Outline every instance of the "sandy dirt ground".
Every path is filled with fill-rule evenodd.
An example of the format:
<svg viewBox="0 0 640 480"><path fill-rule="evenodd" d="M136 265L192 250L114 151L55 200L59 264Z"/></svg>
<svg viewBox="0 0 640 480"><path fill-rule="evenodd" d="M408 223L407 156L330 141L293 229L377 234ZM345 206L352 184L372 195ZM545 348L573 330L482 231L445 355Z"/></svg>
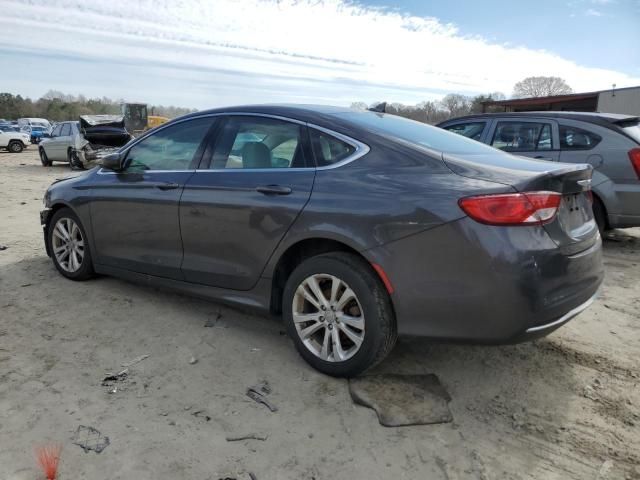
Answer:
<svg viewBox="0 0 640 480"><path fill-rule="evenodd" d="M53 179L72 174L65 164L43 169L34 147L21 154L0 153L0 244L9 247L0 253L0 480L42 479L34 459L34 446L55 441L63 445L59 479L250 479L250 472L258 479L640 479L640 229L615 231L604 247L607 274L602 295L590 309L547 338L533 343L500 347L431 344L418 340L401 340L389 359L377 368L378 373L436 373L452 397L453 424L391 428L381 427L373 411L353 404L346 381L319 375L300 359L278 321L235 311L229 308L104 277L79 284L60 277L45 253L38 214L45 188ZM85 452L71 441L79 425L94 427L111 440L103 453ZM279 408L274 414L244 395L247 387L265 379L273 389L268 398ZM114 387L101 386L102 379L142 354L150 357L129 368L129 376ZM252 433L268 436L266 440L227 441L226 436Z"/></svg>

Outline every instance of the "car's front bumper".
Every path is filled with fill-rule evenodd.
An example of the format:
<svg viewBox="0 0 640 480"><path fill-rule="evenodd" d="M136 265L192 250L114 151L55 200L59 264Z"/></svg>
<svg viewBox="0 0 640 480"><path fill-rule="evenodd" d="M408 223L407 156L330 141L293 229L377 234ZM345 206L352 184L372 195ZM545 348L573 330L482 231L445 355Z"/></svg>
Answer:
<svg viewBox="0 0 640 480"><path fill-rule="evenodd" d="M48 235L48 230L47 232L50 217L52 213L52 208L45 208L40 211L40 220L41 226L43 230L43 234L45 247L46 252L49 257L51 257L51 253L49 247L47 239Z"/></svg>
<svg viewBox="0 0 640 480"><path fill-rule="evenodd" d="M367 251L370 261L382 266L394 288L392 298L399 334L439 339L489 343L510 343L545 335L569 320L595 295L603 280L604 270L602 262L601 239L597 236L589 248L573 255L564 255L542 227L490 227L465 218Z"/></svg>

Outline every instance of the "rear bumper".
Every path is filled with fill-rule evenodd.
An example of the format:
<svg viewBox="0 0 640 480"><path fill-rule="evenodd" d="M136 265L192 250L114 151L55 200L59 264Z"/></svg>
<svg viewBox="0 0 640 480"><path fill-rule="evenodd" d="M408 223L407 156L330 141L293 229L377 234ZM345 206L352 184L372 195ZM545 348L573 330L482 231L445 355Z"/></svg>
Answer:
<svg viewBox="0 0 640 480"><path fill-rule="evenodd" d="M590 307L597 297L599 293L596 293L584 303L574 308L558 319L546 324L528 328L521 337L517 337L513 340L516 342L533 340L547 335L554 331L581 313L589 307Z"/></svg>
<svg viewBox="0 0 640 480"><path fill-rule="evenodd" d="M543 336L557 328L588 307L602 282L604 274L601 253L601 240L598 235L587 249L572 255L564 255L542 227L489 227L465 218L368 251L372 261L382 266L394 287L393 300L399 334L478 343L511 343Z"/></svg>

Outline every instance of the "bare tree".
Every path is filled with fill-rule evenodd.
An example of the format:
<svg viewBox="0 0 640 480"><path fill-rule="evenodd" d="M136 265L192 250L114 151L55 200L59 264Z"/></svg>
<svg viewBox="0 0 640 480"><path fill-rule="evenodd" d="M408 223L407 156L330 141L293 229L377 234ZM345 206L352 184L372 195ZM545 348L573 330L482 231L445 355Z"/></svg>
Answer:
<svg viewBox="0 0 640 480"><path fill-rule="evenodd" d="M513 94L513 96L517 98L528 97L540 97L558 95L569 94L574 92L564 79L557 77L551 77L539 76L537 77L528 77L515 84Z"/></svg>
<svg viewBox="0 0 640 480"><path fill-rule="evenodd" d="M447 111L450 117L455 117L470 114L471 104L470 98L460 94L448 94L440 101L445 111Z"/></svg>

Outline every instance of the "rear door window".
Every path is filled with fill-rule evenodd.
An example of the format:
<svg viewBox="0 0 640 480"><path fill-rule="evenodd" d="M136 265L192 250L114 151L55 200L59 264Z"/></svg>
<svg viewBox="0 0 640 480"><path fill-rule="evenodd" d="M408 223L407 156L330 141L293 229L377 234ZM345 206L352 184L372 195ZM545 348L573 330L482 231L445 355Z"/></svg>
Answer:
<svg viewBox="0 0 640 480"><path fill-rule="evenodd" d="M561 150L586 150L594 148L602 139L599 135L577 127L562 125L559 126L560 144Z"/></svg>
<svg viewBox="0 0 640 480"><path fill-rule="evenodd" d="M464 136L480 142L483 131L486 125L486 122L467 122L465 123L460 123L444 127L444 129Z"/></svg>
<svg viewBox="0 0 640 480"><path fill-rule="evenodd" d="M266 117L239 116L228 118L218 135L210 168L215 169L260 169L283 168L301 168L306 167L303 143L304 128L299 124Z"/></svg>
<svg viewBox="0 0 640 480"><path fill-rule="evenodd" d="M66 123L64 124L63 125L61 131L60 136L70 136L71 134L71 129L70 124Z"/></svg>
<svg viewBox="0 0 640 480"><path fill-rule="evenodd" d="M551 124L542 122L520 122L502 121L497 123L491 145L496 148L510 152L519 152L552 150L553 148Z"/></svg>

